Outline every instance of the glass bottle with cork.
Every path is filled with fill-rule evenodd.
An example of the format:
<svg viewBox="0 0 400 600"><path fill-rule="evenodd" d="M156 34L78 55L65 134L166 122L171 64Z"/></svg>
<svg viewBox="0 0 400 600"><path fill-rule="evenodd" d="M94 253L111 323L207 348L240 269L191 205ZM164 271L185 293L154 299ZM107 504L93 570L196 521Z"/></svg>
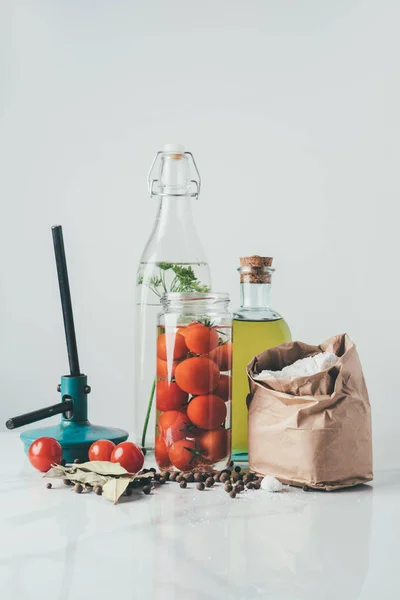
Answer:
<svg viewBox="0 0 400 600"><path fill-rule="evenodd" d="M272 347L291 340L290 329L282 316L270 307L271 278L274 271L271 257L252 256L240 258L240 272L241 306L233 315L233 339L234 343L232 381L232 459L245 462L248 458L248 439L246 398L249 392L246 368L248 364L254 356Z"/></svg>

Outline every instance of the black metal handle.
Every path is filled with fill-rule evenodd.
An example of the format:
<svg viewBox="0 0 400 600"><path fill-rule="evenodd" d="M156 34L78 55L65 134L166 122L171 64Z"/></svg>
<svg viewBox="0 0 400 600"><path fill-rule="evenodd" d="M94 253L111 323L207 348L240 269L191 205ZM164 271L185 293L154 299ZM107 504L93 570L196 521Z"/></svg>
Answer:
<svg viewBox="0 0 400 600"><path fill-rule="evenodd" d="M71 412L73 408L72 400L67 399L54 405L50 406L27 413L11 418L6 423L6 427L11 430L52 416L58 414Z"/></svg>
<svg viewBox="0 0 400 600"><path fill-rule="evenodd" d="M80 376L80 370L76 338L73 315L71 298L66 260L62 229L60 225L52 226L52 232L55 255L62 308L68 355L71 376Z"/></svg>

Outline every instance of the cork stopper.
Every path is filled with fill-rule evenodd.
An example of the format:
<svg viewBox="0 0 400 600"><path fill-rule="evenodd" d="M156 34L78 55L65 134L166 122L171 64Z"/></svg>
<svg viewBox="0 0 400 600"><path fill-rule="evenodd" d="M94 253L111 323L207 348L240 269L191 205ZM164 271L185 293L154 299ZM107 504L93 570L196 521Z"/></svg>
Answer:
<svg viewBox="0 0 400 600"><path fill-rule="evenodd" d="M271 257L263 257L256 255L248 257L240 257L240 283L251 283L255 284L266 283L271 283L271 269L273 258Z"/></svg>

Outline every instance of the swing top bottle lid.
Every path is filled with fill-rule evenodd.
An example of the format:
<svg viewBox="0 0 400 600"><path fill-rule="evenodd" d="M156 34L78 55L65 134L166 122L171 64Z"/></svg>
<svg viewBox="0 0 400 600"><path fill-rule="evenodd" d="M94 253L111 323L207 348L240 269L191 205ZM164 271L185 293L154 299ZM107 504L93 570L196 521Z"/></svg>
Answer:
<svg viewBox="0 0 400 600"><path fill-rule="evenodd" d="M163 149L157 152L152 164L148 177L148 186L151 196L187 196L197 198L200 192L201 180L194 158L191 152L187 151L183 145L175 143L169 143L164 145Z"/></svg>

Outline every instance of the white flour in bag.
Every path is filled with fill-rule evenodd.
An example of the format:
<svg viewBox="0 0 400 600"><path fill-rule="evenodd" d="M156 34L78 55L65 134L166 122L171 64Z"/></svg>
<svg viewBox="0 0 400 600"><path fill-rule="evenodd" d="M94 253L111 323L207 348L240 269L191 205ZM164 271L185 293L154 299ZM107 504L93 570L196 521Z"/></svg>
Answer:
<svg viewBox="0 0 400 600"><path fill-rule="evenodd" d="M338 362L339 358L334 353L328 352L323 352L313 356L300 359L292 364L285 367L281 371L264 370L253 378L256 380L261 381L273 378L282 379L292 377L299 377L316 374L332 367Z"/></svg>

